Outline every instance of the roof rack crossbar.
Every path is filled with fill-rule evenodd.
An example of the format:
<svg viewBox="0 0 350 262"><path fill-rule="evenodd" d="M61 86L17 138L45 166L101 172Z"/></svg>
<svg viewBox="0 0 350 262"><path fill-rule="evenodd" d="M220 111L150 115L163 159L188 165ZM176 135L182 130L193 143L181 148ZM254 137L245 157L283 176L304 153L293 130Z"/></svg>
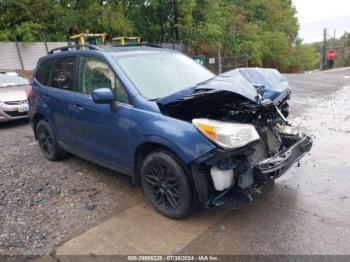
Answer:
<svg viewBox="0 0 350 262"><path fill-rule="evenodd" d="M143 46L147 46L157 48L164 48L159 44L149 43L143 42L145 43L133 44L129 44L117 46L118 47L132 47Z"/></svg>
<svg viewBox="0 0 350 262"><path fill-rule="evenodd" d="M52 54L56 51L62 51L60 52L67 51L70 49L75 49L77 50L81 48L89 48L91 50L102 50L101 48L95 45L69 45L71 46L67 46L55 48L49 51L48 54Z"/></svg>

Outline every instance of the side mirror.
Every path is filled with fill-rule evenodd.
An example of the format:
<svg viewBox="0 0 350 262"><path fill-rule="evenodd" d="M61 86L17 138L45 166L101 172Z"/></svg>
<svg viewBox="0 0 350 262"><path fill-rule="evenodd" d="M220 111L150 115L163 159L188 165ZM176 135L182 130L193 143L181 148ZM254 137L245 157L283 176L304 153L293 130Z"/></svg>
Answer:
<svg viewBox="0 0 350 262"><path fill-rule="evenodd" d="M108 88L100 88L92 91L92 98L95 103L100 104L109 104L113 103L116 99L116 97L112 90Z"/></svg>

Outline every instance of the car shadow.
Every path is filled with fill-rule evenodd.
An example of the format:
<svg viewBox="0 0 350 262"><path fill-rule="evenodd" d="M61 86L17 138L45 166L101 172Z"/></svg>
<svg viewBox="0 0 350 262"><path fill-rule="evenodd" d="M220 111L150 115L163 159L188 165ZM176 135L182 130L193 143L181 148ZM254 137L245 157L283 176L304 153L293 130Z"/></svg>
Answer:
<svg viewBox="0 0 350 262"><path fill-rule="evenodd" d="M29 122L27 118L23 119L13 120L6 122L0 122L0 129L5 128L17 127L22 125L23 126L29 124Z"/></svg>

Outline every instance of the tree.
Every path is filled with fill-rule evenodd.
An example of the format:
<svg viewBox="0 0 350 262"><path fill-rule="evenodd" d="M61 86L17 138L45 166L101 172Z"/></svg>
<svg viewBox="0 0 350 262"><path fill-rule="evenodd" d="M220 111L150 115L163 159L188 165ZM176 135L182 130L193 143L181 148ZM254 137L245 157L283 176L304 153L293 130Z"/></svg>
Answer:
<svg viewBox="0 0 350 262"><path fill-rule="evenodd" d="M79 33L89 31L93 33L106 33L112 36L129 35L137 35L150 42L181 42L193 53L200 53L216 57L219 47L223 56L235 56L248 55L250 65L274 67L284 70L288 70L293 67L302 70L313 67L316 56L317 50L308 46L303 45L297 37L299 26L291 0L142 0L0 0L0 40L41 41L45 38L52 41L66 40L67 34Z"/></svg>
<svg viewBox="0 0 350 262"><path fill-rule="evenodd" d="M291 61L290 63L292 67L294 67L295 71L303 71L312 70L318 68L320 63L320 53L315 46L308 44L303 45L301 39L297 39L296 43L293 49L292 50L291 57Z"/></svg>

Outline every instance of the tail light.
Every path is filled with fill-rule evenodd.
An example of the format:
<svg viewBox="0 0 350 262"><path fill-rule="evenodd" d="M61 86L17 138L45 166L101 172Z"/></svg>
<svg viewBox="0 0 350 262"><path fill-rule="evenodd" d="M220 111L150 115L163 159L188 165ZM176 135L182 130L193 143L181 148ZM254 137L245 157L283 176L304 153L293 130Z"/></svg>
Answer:
<svg viewBox="0 0 350 262"><path fill-rule="evenodd" d="M32 96L32 86L30 85L25 88L27 97L28 98Z"/></svg>

